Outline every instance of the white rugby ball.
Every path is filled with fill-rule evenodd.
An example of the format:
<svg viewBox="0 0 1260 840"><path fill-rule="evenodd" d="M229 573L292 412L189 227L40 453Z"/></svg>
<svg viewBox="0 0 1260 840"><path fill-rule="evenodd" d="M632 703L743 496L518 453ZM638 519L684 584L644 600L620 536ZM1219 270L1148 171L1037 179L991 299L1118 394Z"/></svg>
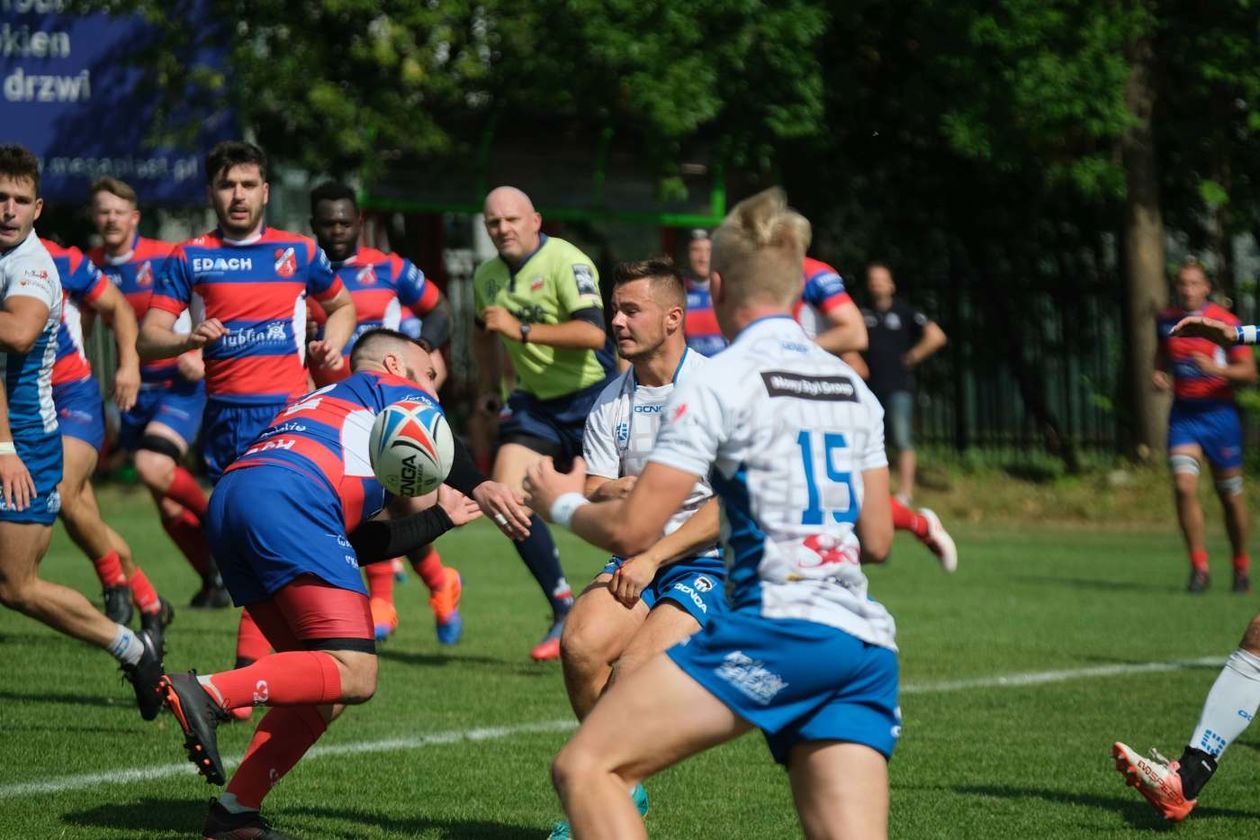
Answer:
<svg viewBox="0 0 1260 840"><path fill-rule="evenodd" d="M417 497L433 492L443 483L450 472L454 448L451 430L442 412L423 402L401 401L388 406L376 417L369 440L370 459L374 473L386 490L398 496Z"/></svg>

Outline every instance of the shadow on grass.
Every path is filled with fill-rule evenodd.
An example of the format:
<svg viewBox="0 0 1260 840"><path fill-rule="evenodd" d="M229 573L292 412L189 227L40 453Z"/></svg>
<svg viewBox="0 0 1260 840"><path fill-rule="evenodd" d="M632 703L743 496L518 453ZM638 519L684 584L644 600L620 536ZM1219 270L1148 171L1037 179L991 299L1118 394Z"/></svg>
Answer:
<svg viewBox="0 0 1260 840"><path fill-rule="evenodd" d="M1177 825L1161 818L1139 794L1129 790L1130 795L1118 796L1102 796L1078 792L1008 786L983 785L979 786L961 786L953 789L961 795L986 796L1007 799L1037 799L1054 804L1089 807L1109 812L1119 813L1132 827L1149 830L1171 830ZM1254 820L1258 815L1253 812L1207 806L1200 806L1193 811L1192 819L1196 822L1218 818L1229 818Z"/></svg>
<svg viewBox="0 0 1260 840"><path fill-rule="evenodd" d="M128 704L120 697L108 697L100 695L92 695L38 691L25 692L0 690L0 702L10 701L46 703L56 704L101 707L114 707L121 710L127 708ZM130 705L134 714L134 704Z"/></svg>
<svg viewBox="0 0 1260 840"><path fill-rule="evenodd" d="M397 650L382 647L377 649L380 659L409 665L430 666L470 665L479 666L491 666L496 670L505 671L522 675L555 677L558 668L550 663L538 663L503 659L477 655L462 655L455 653L434 653Z"/></svg>
<svg viewBox="0 0 1260 840"><path fill-rule="evenodd" d="M277 829L294 832L298 836L353 839L361 836L368 826L389 836L412 837L437 828L443 837L459 840L536 840L546 829L535 826L515 825L483 820L457 820L428 818L420 814L408 817L387 816L364 809L301 806L286 809L273 816ZM183 838L199 835L207 809L206 802L196 800L147 798L132 802L104 804L90 809L68 813L61 819L71 825L100 830L117 830L123 837L125 832L150 832L159 838Z"/></svg>
<svg viewBox="0 0 1260 840"><path fill-rule="evenodd" d="M1160 584L1132 581L1096 579L1047 575L1013 575L1010 579L1017 582L1041 585L1053 585L1075 589L1087 589L1110 592L1126 591L1131 592L1149 592L1168 593L1177 591L1176 587Z"/></svg>
<svg viewBox="0 0 1260 840"><path fill-rule="evenodd" d="M126 832L152 832L163 838L183 838L199 836L207 810L207 805L205 800L147 798L130 802L102 804L89 809L67 813L62 818L63 822L78 826L95 829L115 829L124 837Z"/></svg>

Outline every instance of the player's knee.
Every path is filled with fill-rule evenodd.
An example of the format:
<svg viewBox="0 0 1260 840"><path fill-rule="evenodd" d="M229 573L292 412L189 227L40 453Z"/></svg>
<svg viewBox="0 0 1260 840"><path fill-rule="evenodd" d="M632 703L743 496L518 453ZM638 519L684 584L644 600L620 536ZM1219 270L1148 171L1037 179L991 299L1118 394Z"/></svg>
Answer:
<svg viewBox="0 0 1260 840"><path fill-rule="evenodd" d="M171 482L175 465L179 455L178 449L171 441L153 436L145 436L141 449L137 450L134 461L138 476L146 486L164 489ZM144 445L150 440L160 441L175 454Z"/></svg>
<svg viewBox="0 0 1260 840"><path fill-rule="evenodd" d="M377 660L375 656L367 655L360 655L339 657L333 652L334 658L338 659L341 681L341 702L348 704L360 704L368 702L374 695L377 685Z"/></svg>
<svg viewBox="0 0 1260 840"><path fill-rule="evenodd" d="M1216 491L1221 498L1227 499L1242 495L1244 490L1244 477L1240 474L1217 478L1215 484Z"/></svg>
<svg viewBox="0 0 1260 840"><path fill-rule="evenodd" d="M593 777L599 770L594 756L580 746L570 741L552 761L551 773L553 785L562 799L568 791L572 790L574 784Z"/></svg>
<svg viewBox="0 0 1260 840"><path fill-rule="evenodd" d="M1260 655L1260 613L1252 618L1245 632L1242 640L1239 646L1254 654Z"/></svg>
<svg viewBox="0 0 1260 840"><path fill-rule="evenodd" d="M1191 455L1176 453L1169 456L1169 465L1176 491L1183 494L1195 492L1201 468L1198 459Z"/></svg>
<svg viewBox="0 0 1260 840"><path fill-rule="evenodd" d="M616 657L616 652L612 649L612 645L598 625L590 622L567 620L561 636L561 657L566 664L581 669L595 668L609 665Z"/></svg>
<svg viewBox="0 0 1260 840"><path fill-rule="evenodd" d="M9 609L22 613L27 613L33 600L34 588L34 580L22 580L0 574L0 604Z"/></svg>

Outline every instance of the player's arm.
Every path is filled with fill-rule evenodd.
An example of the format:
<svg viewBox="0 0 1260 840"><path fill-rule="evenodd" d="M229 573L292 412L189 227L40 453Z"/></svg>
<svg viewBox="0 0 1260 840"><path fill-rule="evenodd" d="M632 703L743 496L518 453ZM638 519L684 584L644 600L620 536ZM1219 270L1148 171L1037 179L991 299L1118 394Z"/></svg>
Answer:
<svg viewBox="0 0 1260 840"><path fill-rule="evenodd" d="M602 309L592 306L572 313L571 320L555 324L534 323L529 326L528 342L562 349L597 350L603 349L606 339ZM505 308L492 305L484 311L482 318L487 332L499 334L509 340L522 342L525 337L521 329L521 321Z"/></svg>
<svg viewBox="0 0 1260 840"><path fill-rule="evenodd" d="M218 318L214 318L199 322L187 335L173 331L179 314L152 306L146 313L140 327L137 349L141 360L148 361L176 357L193 350L199 350L229 333Z"/></svg>
<svg viewBox="0 0 1260 840"><path fill-rule="evenodd" d="M891 551L894 531L891 512L889 472L887 466L862 471L864 498L856 526L856 531L860 542L862 563L883 563Z"/></svg>
<svg viewBox="0 0 1260 840"><path fill-rule="evenodd" d="M481 511L496 524L505 535L514 540L525 539L530 534L531 527L529 511L513 491L502 483L490 480L477 468L471 453L459 438L454 438L452 465L445 483L475 501Z"/></svg>
<svg viewBox="0 0 1260 840"><path fill-rule="evenodd" d="M1202 316L1187 316L1178 322L1169 333L1174 337L1207 338L1220 346L1228 348L1236 344L1257 344L1257 327L1253 325L1234 326L1219 320Z"/></svg>
<svg viewBox="0 0 1260 840"><path fill-rule="evenodd" d="M909 368L914 368L946 346L948 337L935 321L928 320L922 327L922 335L916 343L903 357L903 363Z"/></svg>
<svg viewBox="0 0 1260 840"><path fill-rule="evenodd" d="M10 353L25 354L31 350L42 332L49 316L49 306L40 298L25 296L11 296L5 300L3 309L0 309L0 350Z"/></svg>
<svg viewBox="0 0 1260 840"><path fill-rule="evenodd" d="M867 349L869 341L865 321L859 308L846 296L845 300L836 304L825 310L825 315L830 326L827 330L816 336L815 342L824 349L836 355L840 355L852 351L863 351Z"/></svg>
<svg viewBox="0 0 1260 840"><path fill-rule="evenodd" d="M1232 384L1239 385L1254 384L1257 380L1257 370L1255 358L1251 350L1239 344L1230 350L1225 364L1219 364L1211 357L1202 353L1194 353L1192 357L1196 365L1203 373L1224 378Z"/></svg>
<svg viewBox="0 0 1260 840"><path fill-rule="evenodd" d="M10 424L6 388L0 384L0 494L6 507L19 511L25 510L36 495L36 488L28 470L17 453ZM9 298L1 315L8 314L9 305L14 300Z"/></svg>
<svg viewBox="0 0 1260 840"><path fill-rule="evenodd" d="M324 326L323 338L309 343L308 348L312 361L317 365L334 370L338 369L344 364L342 352L354 331L357 323L357 316L351 295L346 289L338 284L335 294L318 300L327 316Z"/></svg>
<svg viewBox="0 0 1260 840"><path fill-rule="evenodd" d="M599 503L590 502L582 493L586 477L584 460L577 457L569 474L559 473L549 459L540 460L527 471L525 487L530 506L539 514L558 524L566 526L589 543L628 558L648 549L659 537L669 519L681 506L699 479L698 475L676 468L653 462L648 464L628 497Z"/></svg>
<svg viewBox="0 0 1260 840"><path fill-rule="evenodd" d="M626 559L614 574L609 586L613 595L624 603L631 604L639 598L644 588L649 585L661 567L677 562L713 545L719 537L720 525L720 508L716 498L711 498L674 532L663 537L645 551Z"/></svg>
<svg viewBox="0 0 1260 840"><path fill-rule="evenodd" d="M118 362L114 380L114 401L122 411L127 411L135 404L140 385L140 361L137 349L138 325L132 308L123 295L110 281L104 280L100 293L87 301L90 308L101 316L114 332Z"/></svg>
<svg viewBox="0 0 1260 840"><path fill-rule="evenodd" d="M382 562L415 550L434 541L451 529L480 517L482 513L475 502L463 494L443 485L438 489L437 504L417 513L385 520L376 519L364 523L348 536L360 565Z"/></svg>
<svg viewBox="0 0 1260 840"><path fill-rule="evenodd" d="M419 341L432 351L445 345L450 338L451 312L449 301L439 290L437 296L437 303L427 312L422 313L413 306L413 310L422 320Z"/></svg>

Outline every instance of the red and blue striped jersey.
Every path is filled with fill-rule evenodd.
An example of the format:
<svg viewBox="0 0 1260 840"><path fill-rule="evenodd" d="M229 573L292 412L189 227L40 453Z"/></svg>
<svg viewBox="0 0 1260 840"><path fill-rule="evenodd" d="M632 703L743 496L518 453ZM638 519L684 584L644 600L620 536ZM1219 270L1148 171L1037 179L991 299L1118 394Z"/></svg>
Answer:
<svg viewBox="0 0 1260 840"><path fill-rule="evenodd" d="M377 371L360 371L341 381L312 392L291 403L240 457L228 467L227 472L263 465L281 466L322 484L339 499L347 534L382 510L388 493L376 479L370 463L369 439L376 416L388 405L402 401L422 402L441 410L435 398L419 385L406 379Z"/></svg>
<svg viewBox="0 0 1260 840"><path fill-rule="evenodd" d="M1187 312L1178 307L1171 307L1161 312L1157 319L1158 339L1173 378L1174 400L1195 402L1212 401L1232 402L1234 398L1233 386L1223 377L1204 374L1193 360L1193 354L1204 354L1222 366L1230 361L1246 357L1251 351L1248 347L1238 345L1225 350L1206 338L1170 337L1170 331L1182 318L1192 315L1201 315L1236 326L1241 323L1230 311L1209 301L1199 312Z"/></svg>
<svg viewBox="0 0 1260 840"><path fill-rule="evenodd" d="M828 264L818 260L807 257L803 259L803 283L801 296L794 309L794 315L809 337L814 338L829 328L828 314L836 308L852 301L845 288L843 280L837 270Z"/></svg>
<svg viewBox="0 0 1260 840"><path fill-rule="evenodd" d="M216 317L230 333L203 348L208 398L223 402L256 405L285 402L304 392L308 386L304 364L307 296L324 301L336 296L342 287L324 253L310 237L266 227L259 236L247 242L234 242L216 231L178 245L158 280L149 306L177 315L189 308L193 323Z"/></svg>
<svg viewBox="0 0 1260 840"><path fill-rule="evenodd" d="M347 363L341 369L312 371L318 383L336 381L349 375L348 358L358 337L368 330L379 327L399 329L405 312L422 319L437 307L441 298L441 292L416 265L400 256L365 247L344 261L331 263L335 274L350 294L355 304L357 327L343 350ZM318 324L321 338L327 317L322 307L315 304L310 307L311 318Z"/></svg>
<svg viewBox="0 0 1260 840"><path fill-rule="evenodd" d="M708 284L693 283L689 278L686 284L686 310L684 328L688 347L704 356L712 356L725 348L728 344L719 327L713 308Z"/></svg>
<svg viewBox="0 0 1260 840"><path fill-rule="evenodd" d="M50 240L40 238L52 259L60 276L63 298L61 322L56 338L57 348L52 374L52 385L58 386L92 378L92 370L84 349L81 307L97 300L106 289L108 280L77 247L65 248Z"/></svg>
<svg viewBox="0 0 1260 840"><path fill-rule="evenodd" d="M128 253L118 258L108 256L101 245L88 251L90 259L120 291L130 305L139 323L149 308L157 279L165 270L175 247L173 243L141 237L137 234ZM141 369L142 388L169 387L173 381L180 380L177 360L173 358L143 363ZM178 318L174 331L181 334L189 333L191 325L186 309Z"/></svg>

